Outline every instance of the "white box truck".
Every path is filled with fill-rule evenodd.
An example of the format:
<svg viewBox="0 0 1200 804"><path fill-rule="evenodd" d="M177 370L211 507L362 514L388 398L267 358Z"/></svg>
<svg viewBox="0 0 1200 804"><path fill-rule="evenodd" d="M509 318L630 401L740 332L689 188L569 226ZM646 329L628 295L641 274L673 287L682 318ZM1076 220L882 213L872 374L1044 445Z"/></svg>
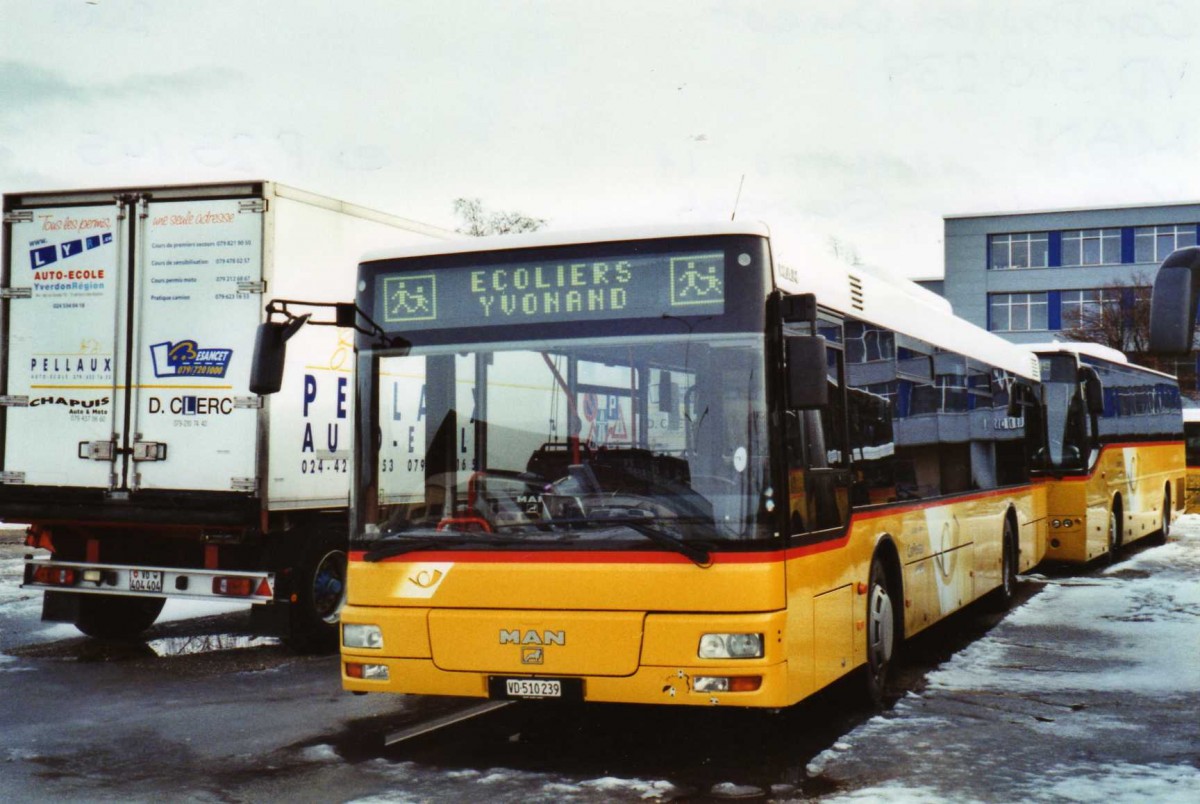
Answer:
<svg viewBox="0 0 1200 804"><path fill-rule="evenodd" d="M4 194L0 323L0 520L30 524L28 545L50 550L50 558L27 558L23 586L44 590L43 619L74 622L85 634L105 638L132 638L153 624L167 598L246 601L258 619L299 649L333 648L344 589L354 381L352 332L331 327L305 327L290 344L282 392L264 400L247 388L257 327L264 318L264 295L334 301L354 297L357 260L364 250L454 236L452 232L265 181Z"/></svg>

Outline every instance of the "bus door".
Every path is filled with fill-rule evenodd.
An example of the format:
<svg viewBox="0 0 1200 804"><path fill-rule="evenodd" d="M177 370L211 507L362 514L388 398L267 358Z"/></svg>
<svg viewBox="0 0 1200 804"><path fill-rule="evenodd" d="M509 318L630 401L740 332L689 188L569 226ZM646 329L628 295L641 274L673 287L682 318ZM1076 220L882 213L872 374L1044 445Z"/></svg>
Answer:
<svg viewBox="0 0 1200 804"><path fill-rule="evenodd" d="M789 529L792 534L841 529L849 521L851 477L848 458L844 392L845 380L843 353L840 345L827 336L834 333L823 331L829 344L826 350L828 370L829 402L824 408L817 410L795 410L789 404L786 416L786 429L789 511Z"/></svg>

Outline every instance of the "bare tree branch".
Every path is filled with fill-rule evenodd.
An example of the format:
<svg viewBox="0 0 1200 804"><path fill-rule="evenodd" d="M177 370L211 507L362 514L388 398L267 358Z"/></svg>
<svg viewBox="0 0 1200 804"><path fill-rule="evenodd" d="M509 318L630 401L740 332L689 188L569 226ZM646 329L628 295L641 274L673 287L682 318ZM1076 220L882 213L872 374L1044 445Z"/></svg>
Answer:
<svg viewBox="0 0 1200 804"><path fill-rule="evenodd" d="M493 211L486 210L479 198L457 198L453 203L455 213L464 223L455 231L471 236L483 236L538 231L547 223L546 219L532 217L519 212Z"/></svg>

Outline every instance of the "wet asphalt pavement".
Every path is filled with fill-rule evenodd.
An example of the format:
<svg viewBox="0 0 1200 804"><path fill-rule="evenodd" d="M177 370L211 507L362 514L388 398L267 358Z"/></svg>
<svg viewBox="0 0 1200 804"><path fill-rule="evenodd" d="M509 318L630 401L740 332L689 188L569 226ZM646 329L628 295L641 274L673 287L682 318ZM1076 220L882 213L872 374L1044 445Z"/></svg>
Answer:
<svg viewBox="0 0 1200 804"><path fill-rule="evenodd" d="M70 626L41 624L39 596L16 589L22 548L14 533L0 534L0 800L385 801L614 801L739 799L793 801L832 799L958 801L1169 799L1184 788L1200 790L1196 730L1200 684L1177 665L1200 668L1200 604L1188 589L1200 587L1200 519L1184 519L1182 540L1137 553L1111 571L1036 576L1022 585L1022 605L1005 619L970 610L908 643L905 664L894 683L893 706L881 715L862 709L855 685L841 684L782 714L600 706L569 708L521 705L397 746L385 747L385 735L466 706L456 699L347 695L339 687L336 656L301 656L250 633L244 611L159 623L139 643L103 643L79 637ZM1154 646L1166 642L1178 648L1161 658ZM1167 673L1156 663L1174 660L1177 668Z"/></svg>

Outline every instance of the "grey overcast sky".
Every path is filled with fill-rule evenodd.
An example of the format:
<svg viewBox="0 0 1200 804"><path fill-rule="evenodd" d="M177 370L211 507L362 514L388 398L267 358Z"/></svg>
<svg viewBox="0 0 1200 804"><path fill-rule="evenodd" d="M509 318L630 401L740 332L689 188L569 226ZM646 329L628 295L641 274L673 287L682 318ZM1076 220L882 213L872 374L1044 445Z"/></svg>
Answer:
<svg viewBox="0 0 1200 804"><path fill-rule="evenodd" d="M1200 199L1200 3L1171 0L1012 0L677 2L438 0L207 0L0 0L0 191L253 178L271 179L442 226L454 226L453 198L481 197L488 206L531 213L564 228L729 218L744 175L738 218L761 220L818 250L836 242L862 259L915 277L941 274L943 214Z"/></svg>

